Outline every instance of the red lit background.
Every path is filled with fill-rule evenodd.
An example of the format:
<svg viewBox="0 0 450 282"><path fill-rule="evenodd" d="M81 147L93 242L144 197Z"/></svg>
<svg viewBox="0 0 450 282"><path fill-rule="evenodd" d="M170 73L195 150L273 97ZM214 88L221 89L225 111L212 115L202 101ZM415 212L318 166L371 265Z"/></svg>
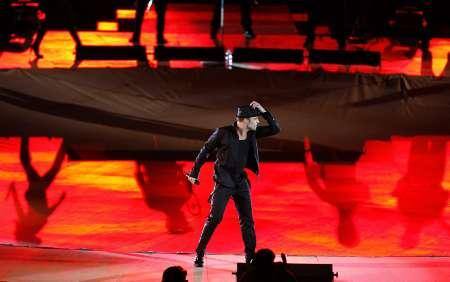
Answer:
<svg viewBox="0 0 450 282"><path fill-rule="evenodd" d="M262 163L260 177L251 176L254 213L259 247L270 247L279 252L302 255L413 256L450 256L450 207L448 201L450 178L448 138L419 136L412 138L394 137L389 141L366 141L365 152L356 164L311 164L306 167L303 163ZM193 251L209 208L207 200L212 188L212 163L206 163L200 175L201 185L190 190L183 177L183 171L190 170L191 162L164 162L104 161L68 161L66 156L59 171L55 160L61 141L54 138L30 138L31 162L20 162L21 139L17 138L0 138L0 145L0 238L1 242L75 248L86 248L125 251L149 250L162 252ZM241 253L243 248L235 208L230 200L225 216L207 250L216 253ZM30 181L25 172L25 167L35 169L41 177ZM48 187L45 193L25 197L26 191ZM54 182L48 176L53 165L56 175Z"/></svg>

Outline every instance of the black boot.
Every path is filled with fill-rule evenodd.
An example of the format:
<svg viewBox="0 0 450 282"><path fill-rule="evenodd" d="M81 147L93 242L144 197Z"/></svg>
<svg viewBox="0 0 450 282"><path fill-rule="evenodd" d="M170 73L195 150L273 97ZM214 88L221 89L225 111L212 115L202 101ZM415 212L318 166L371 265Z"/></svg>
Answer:
<svg viewBox="0 0 450 282"><path fill-rule="evenodd" d="M198 252L195 258L194 263L195 267L203 267L204 262L204 258L203 254L200 254Z"/></svg>
<svg viewBox="0 0 450 282"><path fill-rule="evenodd" d="M252 263L253 260L255 256L254 254L246 254L245 259L246 264L248 264Z"/></svg>

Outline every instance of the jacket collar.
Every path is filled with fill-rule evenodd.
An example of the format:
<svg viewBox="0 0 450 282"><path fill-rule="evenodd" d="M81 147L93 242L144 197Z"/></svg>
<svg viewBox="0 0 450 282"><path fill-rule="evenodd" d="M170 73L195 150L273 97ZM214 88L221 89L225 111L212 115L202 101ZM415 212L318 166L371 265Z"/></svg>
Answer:
<svg viewBox="0 0 450 282"><path fill-rule="evenodd" d="M235 136L236 137L238 138L239 137L237 131L237 123L236 121L230 126L231 130ZM247 140L248 138L253 136L254 132L255 131L251 130L247 132Z"/></svg>

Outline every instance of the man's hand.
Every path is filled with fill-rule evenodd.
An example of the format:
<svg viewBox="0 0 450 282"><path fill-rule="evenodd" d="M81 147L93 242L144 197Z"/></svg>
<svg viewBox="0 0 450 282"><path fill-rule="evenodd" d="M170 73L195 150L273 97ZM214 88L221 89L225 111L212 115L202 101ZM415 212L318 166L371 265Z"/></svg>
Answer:
<svg viewBox="0 0 450 282"><path fill-rule="evenodd" d="M261 105L261 104L255 101L253 101L250 103L250 107L255 108L253 109L257 109L262 113L266 112L266 111Z"/></svg>
<svg viewBox="0 0 450 282"><path fill-rule="evenodd" d="M196 178L189 176L191 175L186 174L186 176L189 182L190 182L195 185L198 185L199 184L199 180Z"/></svg>

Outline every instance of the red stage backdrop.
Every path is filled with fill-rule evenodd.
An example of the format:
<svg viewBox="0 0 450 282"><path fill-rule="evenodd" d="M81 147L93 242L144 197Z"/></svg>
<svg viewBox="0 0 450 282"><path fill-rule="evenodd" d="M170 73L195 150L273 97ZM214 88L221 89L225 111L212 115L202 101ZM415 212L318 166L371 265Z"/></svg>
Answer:
<svg viewBox="0 0 450 282"><path fill-rule="evenodd" d="M251 176L253 204L259 248L268 246L278 252L300 255L415 256L427 255L450 256L450 207L448 203L448 191L450 187L449 138L425 136L411 138L393 137L389 141L366 141L365 152L356 164L313 164L306 166L302 163L262 163L260 177ZM0 241L4 243L128 251L193 252L209 207L207 200L212 188L212 163L207 163L202 169L200 187L189 187L182 173L190 169L191 162L121 161L68 161L59 139L33 138L29 140L17 138L0 138ZM243 249L236 212L231 200L227 211L208 248L212 253L241 253Z"/></svg>

